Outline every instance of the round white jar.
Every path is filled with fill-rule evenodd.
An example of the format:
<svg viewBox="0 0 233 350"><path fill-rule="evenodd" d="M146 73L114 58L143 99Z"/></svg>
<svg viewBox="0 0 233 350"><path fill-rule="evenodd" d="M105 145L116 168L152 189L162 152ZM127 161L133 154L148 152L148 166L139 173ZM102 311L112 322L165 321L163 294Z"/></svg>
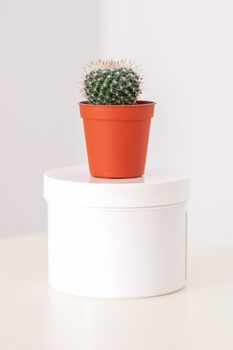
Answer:
<svg viewBox="0 0 233 350"><path fill-rule="evenodd" d="M49 283L53 288L66 293L80 296L102 298L120 298L145 297L166 294L181 289L186 283L186 204L189 197L189 179L178 171L167 168L159 168L149 171L142 178L128 179L103 179L90 177L87 166L73 166L49 170L44 177L44 196L48 202L48 242L49 264Z"/></svg>

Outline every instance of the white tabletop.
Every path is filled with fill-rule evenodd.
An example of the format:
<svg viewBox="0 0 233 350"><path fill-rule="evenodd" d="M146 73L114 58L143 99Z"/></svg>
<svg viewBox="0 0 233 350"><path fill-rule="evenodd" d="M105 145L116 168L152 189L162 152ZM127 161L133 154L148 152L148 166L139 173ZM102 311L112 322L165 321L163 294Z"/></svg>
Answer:
<svg viewBox="0 0 233 350"><path fill-rule="evenodd" d="M214 350L233 350L233 246L225 243L192 243L189 247L189 279L188 286L182 291L162 297L128 300L109 300L87 299L62 294L51 289L47 285L47 238L45 234L37 234L19 238L5 238L0 240L0 349L5 350L87 350L156 350Z"/></svg>

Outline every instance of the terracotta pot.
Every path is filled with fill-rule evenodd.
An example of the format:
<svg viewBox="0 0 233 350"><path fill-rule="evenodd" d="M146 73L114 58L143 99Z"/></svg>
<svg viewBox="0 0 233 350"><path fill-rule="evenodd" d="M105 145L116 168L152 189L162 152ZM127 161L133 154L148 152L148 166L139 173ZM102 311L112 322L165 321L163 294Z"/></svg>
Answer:
<svg viewBox="0 0 233 350"><path fill-rule="evenodd" d="M86 142L90 172L92 176L107 178L129 178L142 176L144 172L151 119L153 117L155 102L139 101L133 105L96 105L85 102L79 102L81 118L83 118Z"/></svg>

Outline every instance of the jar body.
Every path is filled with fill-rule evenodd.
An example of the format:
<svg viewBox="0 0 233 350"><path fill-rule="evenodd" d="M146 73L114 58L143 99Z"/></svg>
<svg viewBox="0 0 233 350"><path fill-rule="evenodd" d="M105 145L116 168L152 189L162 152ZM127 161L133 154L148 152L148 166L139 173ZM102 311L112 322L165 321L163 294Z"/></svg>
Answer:
<svg viewBox="0 0 233 350"><path fill-rule="evenodd" d="M60 204L48 202L48 241L49 263L49 284L54 288L60 291L78 296L102 298L132 298L153 296L165 294L181 289L185 285L186 277L186 202L171 205L151 207L133 208L97 208L79 207L74 205Z"/></svg>

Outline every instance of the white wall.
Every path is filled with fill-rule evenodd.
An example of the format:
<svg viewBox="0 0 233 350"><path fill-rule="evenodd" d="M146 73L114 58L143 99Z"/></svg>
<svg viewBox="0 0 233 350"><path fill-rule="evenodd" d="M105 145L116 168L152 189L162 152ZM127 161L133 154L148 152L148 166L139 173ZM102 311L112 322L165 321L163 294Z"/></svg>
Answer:
<svg viewBox="0 0 233 350"><path fill-rule="evenodd" d="M193 185L190 209L190 235L197 238L226 239L233 240L233 217L231 213L233 190L232 178L233 122L232 86L233 76L232 22L233 4L231 0L199 0L193 1L173 0L117 0L47 1L33 2L26 0L2 2L0 14L1 37L0 92L1 103L0 156L1 163L0 184L0 234L13 234L37 231L45 229L46 207L42 197L42 174L45 169L66 164L77 163L85 159L84 144L81 122L75 106L79 94L74 84L79 77L82 62L97 58L130 58L140 64L145 75L145 91L143 97L157 101L158 105L156 116L153 120L149 150L148 165L155 163L172 163L190 170Z"/></svg>
<svg viewBox="0 0 233 350"><path fill-rule="evenodd" d="M46 206L42 196L42 174L46 169L72 163L77 163L85 159L83 134L81 127L81 121L76 106L79 96L78 89L75 84L79 78L82 64L97 54L101 48L100 41L100 19L98 2L91 0L78 1L74 0L44 0L36 1L20 0L1 1L0 9L0 115L0 235L25 233L44 230L46 226Z"/></svg>
<svg viewBox="0 0 233 350"><path fill-rule="evenodd" d="M149 151L149 158L148 165L155 163L173 163L188 169L192 177L192 200L190 206L190 234L193 238L214 239L228 239L233 240L233 217L232 213L233 177L232 153L233 149L233 105L232 101L233 81L233 50L232 43L233 23L232 19L233 11L233 1L201 0L192 1L180 0L126 0L118 0L117 5L115 1L104 0L103 15L104 50L103 57L108 58L115 58L128 57L140 63L145 75L145 90L143 98L157 101L158 105L156 116L153 121Z"/></svg>

